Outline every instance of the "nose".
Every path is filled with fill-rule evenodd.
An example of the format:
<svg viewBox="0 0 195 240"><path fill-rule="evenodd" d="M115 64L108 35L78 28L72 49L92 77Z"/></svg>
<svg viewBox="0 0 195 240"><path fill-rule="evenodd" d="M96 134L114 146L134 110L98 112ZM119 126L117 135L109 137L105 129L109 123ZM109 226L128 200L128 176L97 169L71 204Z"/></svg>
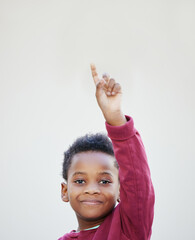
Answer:
<svg viewBox="0 0 195 240"><path fill-rule="evenodd" d="M98 186L98 184L94 183L90 183L89 185L88 183L84 191L86 194L100 194L100 190Z"/></svg>

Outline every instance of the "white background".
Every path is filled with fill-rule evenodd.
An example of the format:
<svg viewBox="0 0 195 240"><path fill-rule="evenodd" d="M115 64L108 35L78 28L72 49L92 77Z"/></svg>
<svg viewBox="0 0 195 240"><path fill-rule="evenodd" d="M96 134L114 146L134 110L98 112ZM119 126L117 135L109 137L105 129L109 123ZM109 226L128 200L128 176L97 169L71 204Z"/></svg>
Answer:
<svg viewBox="0 0 195 240"><path fill-rule="evenodd" d="M133 116L136 127L141 134L147 152L156 194L155 215L152 240L195 240L194 224L195 212L194 204L195 200L194 191L195 146L194 142L195 98L195 2L191 0L140 0L136 1L128 0L117 1L113 0L30 0L0 0L0 158L0 239L5 240L15 239L20 240L52 240L77 227L75 216L68 204L62 202L60 197L61 167L64 151L75 138L89 132L105 131L103 118L97 106L94 95L95 90L88 65L93 61L101 74L107 72L121 83L124 92L123 105L124 113Z"/></svg>

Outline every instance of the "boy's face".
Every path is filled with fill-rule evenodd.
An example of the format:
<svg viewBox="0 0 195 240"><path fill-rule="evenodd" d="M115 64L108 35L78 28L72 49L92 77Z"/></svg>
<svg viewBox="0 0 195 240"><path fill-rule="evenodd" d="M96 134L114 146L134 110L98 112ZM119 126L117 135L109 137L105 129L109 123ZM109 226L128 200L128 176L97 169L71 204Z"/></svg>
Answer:
<svg viewBox="0 0 195 240"><path fill-rule="evenodd" d="M119 196L119 188L118 169L114 165L114 157L102 152L87 151L88 152L79 153L73 156L72 163L69 169L68 174L68 179L67 184L63 183L62 186L62 197L63 201L67 202L69 201L76 214L79 221L94 221L98 220L103 221L107 215L114 207Z"/></svg>

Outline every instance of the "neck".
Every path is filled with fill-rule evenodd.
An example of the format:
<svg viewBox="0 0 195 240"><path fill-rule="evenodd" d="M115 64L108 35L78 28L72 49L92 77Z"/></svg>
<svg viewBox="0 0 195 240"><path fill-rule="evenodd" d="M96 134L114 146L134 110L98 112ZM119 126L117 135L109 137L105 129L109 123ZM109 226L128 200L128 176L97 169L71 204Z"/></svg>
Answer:
<svg viewBox="0 0 195 240"><path fill-rule="evenodd" d="M81 219L76 218L78 219L78 223L79 225L77 231L80 231L95 227L96 226L101 225L101 223L105 220L103 219L105 218L91 221L88 220L88 221Z"/></svg>

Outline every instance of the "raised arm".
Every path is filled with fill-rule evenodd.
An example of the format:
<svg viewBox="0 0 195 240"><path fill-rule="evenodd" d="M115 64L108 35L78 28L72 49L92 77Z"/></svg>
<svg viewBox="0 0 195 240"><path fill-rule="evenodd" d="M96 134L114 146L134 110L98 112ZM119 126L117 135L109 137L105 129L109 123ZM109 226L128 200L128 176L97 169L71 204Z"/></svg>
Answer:
<svg viewBox="0 0 195 240"><path fill-rule="evenodd" d="M120 186L120 195L121 201L118 208L120 213L121 223L121 229L123 229L123 233L130 239L141 240L150 240L154 211L154 191L152 183L147 159L144 147L140 136L138 132L134 127L133 119L129 117L125 117L121 109L121 101L122 93L120 85L107 75L103 75L101 79L98 76L95 66L91 65L92 74L96 88L96 95L97 101L106 121L106 125L109 137L111 138L113 144L115 155L119 165Z"/></svg>

